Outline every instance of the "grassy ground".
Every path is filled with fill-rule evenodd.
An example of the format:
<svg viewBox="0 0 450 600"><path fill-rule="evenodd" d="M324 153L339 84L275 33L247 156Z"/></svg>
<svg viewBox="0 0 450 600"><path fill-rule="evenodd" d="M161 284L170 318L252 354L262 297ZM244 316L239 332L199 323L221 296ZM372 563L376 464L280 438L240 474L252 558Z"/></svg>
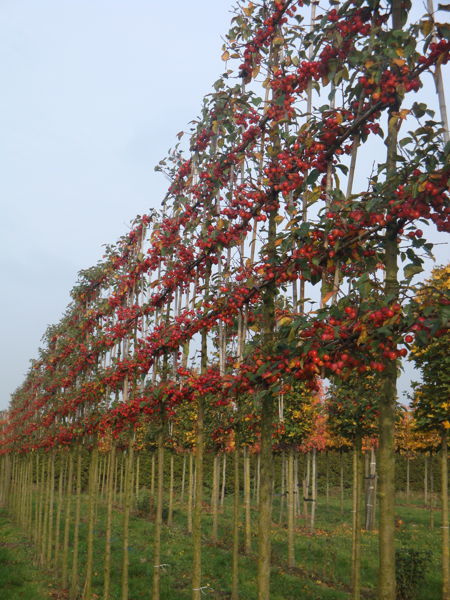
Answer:
<svg viewBox="0 0 450 600"><path fill-rule="evenodd" d="M33 549L29 541L22 535L11 521L4 510L0 509L0 599L5 600L47 600L51 598L56 598L58 594L52 588L49 577L33 564Z"/></svg>
<svg viewBox="0 0 450 600"><path fill-rule="evenodd" d="M351 541L351 510L349 500L345 504L343 515L336 499L331 499L327 506L323 500L318 505L316 534L310 535L299 520L296 538L296 556L298 568L287 569L286 530L274 523L273 541L272 600L343 600L349 598ZM0 599L5 600L40 600L48 597L47 583L40 572L31 566L29 547L7 519L4 513L0 513L2 537L0 561ZM425 582L416 600L428 600L440 597L440 516L438 511L434 511L434 529L430 529L430 513L420 506L419 499L408 506L399 498L396 515L401 521L397 533L398 547L430 550L431 560ZM163 527L162 547L161 576L161 600L191 600L191 541L186 529L186 516L177 506L174 525L171 529ZM207 513L204 518L203 573L204 599L229 599L231 559L231 506L227 506L220 520L220 541L217 545L210 542L211 518ZM130 600L149 598L153 571L152 548L153 523L135 514L130 523ZM363 598L375 598L377 554L377 532L364 532L362 538L362 568ZM114 526L112 544L113 568L110 600L120 599L122 543L122 513L117 509L114 514ZM98 505L95 539L94 592L101 597L103 577L104 522L105 510L103 504ZM256 554L242 555L240 562L240 593L243 600L256 600ZM83 519L81 525L81 565L86 555L85 541L88 523ZM274 521L278 522L278 506L274 505ZM253 538L253 551L256 551L256 538Z"/></svg>

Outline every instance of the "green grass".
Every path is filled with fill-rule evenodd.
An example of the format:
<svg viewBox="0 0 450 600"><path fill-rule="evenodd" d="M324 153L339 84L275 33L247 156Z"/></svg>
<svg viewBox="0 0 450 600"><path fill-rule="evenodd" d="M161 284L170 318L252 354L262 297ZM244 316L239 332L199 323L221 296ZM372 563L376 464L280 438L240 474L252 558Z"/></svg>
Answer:
<svg viewBox="0 0 450 600"><path fill-rule="evenodd" d="M347 498L342 516L337 499L331 498L328 505L319 497L316 534L310 535L301 519L297 522L296 548L297 569L287 568L286 529L277 525L279 511L276 498L274 507L272 589L271 600L344 600L350 598L351 516L350 502ZM440 597L440 511L434 511L434 529L430 529L430 513L421 507L417 498L407 507L402 499L395 513L402 522L397 531L397 545L427 550L431 553L430 567L417 600L428 600ZM191 538L186 529L186 517L180 506L175 506L174 527L164 526L162 536L162 561L166 566L161 568L161 600L191 600ZM231 498L220 518L220 540L218 544L210 543L211 516L205 513L203 522L204 540L202 551L204 598L220 600L230 597L231 571ZM130 600L149 598L154 567L152 557L153 522L133 514L130 524L129 556L130 560ZM32 567L28 548L17 534L9 533L21 541L21 546L11 548L1 547L18 565L13 572L6 567L0 581L0 590L7 589L12 595L0 594L1 600L37 600L48 597L43 595L45 586L38 572ZM377 570L377 532L362 532L362 571L363 599L375 598ZM120 600L122 547L122 512L115 509L112 542L112 575L110 600ZM101 597L103 582L103 558L105 535L105 507L101 502L97 509L94 556L94 592ZM240 556L240 593L243 600L256 600L256 555L257 539L253 537L253 554ZM80 529L81 582L83 581L87 531L86 504L83 498L83 517ZM2 512L2 522L7 531L14 531ZM254 530L256 534L256 511L253 510Z"/></svg>
<svg viewBox="0 0 450 600"><path fill-rule="evenodd" d="M48 600L51 596L50 581L46 575L33 564L33 549L30 543L18 530L11 521L4 510L0 508L0 599L5 600Z"/></svg>

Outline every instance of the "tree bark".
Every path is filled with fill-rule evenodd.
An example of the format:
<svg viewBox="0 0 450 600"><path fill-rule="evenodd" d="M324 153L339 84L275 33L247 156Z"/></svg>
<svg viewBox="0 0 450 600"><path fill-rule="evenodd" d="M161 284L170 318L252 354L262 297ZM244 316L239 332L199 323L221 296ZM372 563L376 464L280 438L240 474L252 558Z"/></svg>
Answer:
<svg viewBox="0 0 450 600"><path fill-rule="evenodd" d="M159 600L160 596L160 584L161 562L161 539L162 521L163 499L164 469L164 456L163 433L163 425L158 433L157 442L157 485L156 508L153 547L153 577L152 600Z"/></svg>
<svg viewBox="0 0 450 600"><path fill-rule="evenodd" d="M441 459L441 483L442 505L442 600L450 600L450 568L449 545L450 541L449 536L449 512L448 489L448 429L443 429L442 434Z"/></svg>
<svg viewBox="0 0 450 600"><path fill-rule="evenodd" d="M397 392L397 360L386 360L383 376L383 386L380 399L379 428L379 485L378 490L380 511L379 534L379 559L378 592L379 600L395 600L396 594L395 559L395 466L394 443L395 407ZM384 254L385 282L384 289L385 297L390 304L398 299L398 269L397 260L399 251L397 238L398 234L396 222L394 222L387 225L384 242ZM388 121L386 175L388 179L395 176L398 134L396 114L399 110L401 105L401 97L389 110ZM399 30L402 26L402 7L401 0L392 0L392 30Z"/></svg>

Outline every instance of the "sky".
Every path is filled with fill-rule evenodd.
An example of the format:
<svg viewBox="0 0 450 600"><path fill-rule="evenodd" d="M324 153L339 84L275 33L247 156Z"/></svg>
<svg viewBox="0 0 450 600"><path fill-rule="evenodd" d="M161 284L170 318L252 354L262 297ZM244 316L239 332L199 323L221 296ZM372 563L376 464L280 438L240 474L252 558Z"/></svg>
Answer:
<svg viewBox="0 0 450 600"><path fill-rule="evenodd" d="M170 4L146 0L2 0L0 7L0 79L3 89L0 98L0 199L0 269L3 291L0 295L0 409L7 407L10 394L20 385L48 325L59 321L67 305L79 271L95 264L103 255L103 244L112 243L128 230L130 219L160 205L168 184L164 176L153 168L176 141L176 136L199 112L202 99L223 70L221 47L231 16L232 0L173 0ZM446 248L441 247L438 256L445 256ZM402 386L412 377L408 371Z"/></svg>

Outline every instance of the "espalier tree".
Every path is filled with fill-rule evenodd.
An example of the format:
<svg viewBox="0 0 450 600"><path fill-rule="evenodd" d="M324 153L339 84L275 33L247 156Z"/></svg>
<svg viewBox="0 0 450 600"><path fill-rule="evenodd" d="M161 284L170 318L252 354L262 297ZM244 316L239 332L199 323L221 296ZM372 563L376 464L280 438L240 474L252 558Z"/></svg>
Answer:
<svg viewBox="0 0 450 600"><path fill-rule="evenodd" d="M432 10L417 22L408 20L410 1L357 0L319 4L302 0L238 3L223 49L224 73L215 83L189 133L180 132L177 145L159 166L172 181L159 211L136 217L130 232L110 247L97 266L82 272L63 320L46 332L44 347L12 399L0 439L2 498L21 524L31 532L42 563L54 567L73 598L93 599L96 503L105 498L108 508L103 597L109 598L111 571L111 506L120 499L123 508L121 600L129 598L129 521L136 489L138 459L157 448L152 464L151 502L155 515L151 586L153 600L160 598L165 549L160 543L163 524L167 440L180 431L179 445L190 453L187 504L193 546L190 595L197 600L208 590L203 578L202 551L205 468L211 441L224 427L220 411L225 415L227 432L221 443L222 495L227 484L225 456L233 454L235 498L231 597L239 596L239 457L246 427L254 437L254 500L257 504L258 600L269 600L270 588L274 431L280 426L277 408L283 395L293 411L332 379L337 388L373 377L380 383L376 398L379 482L379 600L395 600L394 511L394 433L398 360L407 355L411 330L424 348L442 327L445 306L438 302L432 310L412 297L413 278L422 271L423 253L432 253L431 230L449 231L449 143L440 67L449 60L450 27L433 21ZM424 87L431 71L438 87L440 114L435 116L424 101ZM88 526L86 563L80 567L79 539L82 518ZM244 501L249 503L249 462L245 454ZM217 505L219 467L216 463L214 492ZM366 173L367 157L376 161L372 173ZM383 151L377 155L377 137L384 141ZM288 482L292 491L292 462Z"/></svg>

